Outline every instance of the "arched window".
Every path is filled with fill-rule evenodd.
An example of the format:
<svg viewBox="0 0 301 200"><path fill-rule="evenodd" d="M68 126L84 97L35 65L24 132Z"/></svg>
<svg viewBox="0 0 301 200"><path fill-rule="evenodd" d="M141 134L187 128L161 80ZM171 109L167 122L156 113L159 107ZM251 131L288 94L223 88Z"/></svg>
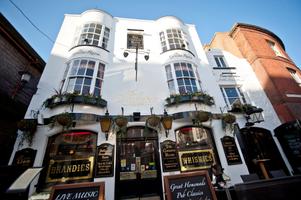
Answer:
<svg viewBox="0 0 301 200"><path fill-rule="evenodd" d="M216 148L212 134L210 130L206 128L196 127L184 127L176 130L176 134L177 146L179 154L181 169L181 171L187 171L203 169L209 169L212 165L220 163L219 160Z"/></svg>
<svg viewBox="0 0 301 200"><path fill-rule="evenodd" d="M192 93L196 92L201 91L200 84L199 76L196 68L193 64L184 62L177 62L179 63L174 63L166 65L165 68L168 86L171 94L179 93L181 94Z"/></svg>
<svg viewBox="0 0 301 200"><path fill-rule="evenodd" d="M41 176L44 187L48 187L55 184L64 183L68 183L85 181L93 179L93 172L96 149L97 139L97 134L87 131L69 131L71 132L66 132L55 135L49 138L46 152L44 160L45 171L44 172L44 176Z"/></svg>
<svg viewBox="0 0 301 200"><path fill-rule="evenodd" d="M74 59L67 64L67 69L68 71L64 74L66 74L64 90L69 93L76 93L80 94L85 95L101 96L101 90L103 79L105 67L105 65L99 61L92 59Z"/></svg>
<svg viewBox="0 0 301 200"><path fill-rule="evenodd" d="M84 24L82 30L78 44L79 45L92 45L99 46L105 49L107 49L108 41L109 41L110 29L106 27L103 25L95 23L90 23L88 24Z"/></svg>

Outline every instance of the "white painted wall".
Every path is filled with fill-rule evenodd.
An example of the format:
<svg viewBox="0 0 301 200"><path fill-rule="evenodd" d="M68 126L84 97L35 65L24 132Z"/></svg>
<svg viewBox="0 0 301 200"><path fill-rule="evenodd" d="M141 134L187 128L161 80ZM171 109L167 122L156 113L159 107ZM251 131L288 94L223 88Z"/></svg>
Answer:
<svg viewBox="0 0 301 200"><path fill-rule="evenodd" d="M246 93L250 98L251 103L264 109L265 122L258 125L270 130L278 126L280 122L250 67L245 60L241 60L226 52L218 51L212 51L205 53L194 25L186 25L178 18L171 16L162 17L156 20L144 20L113 17L104 11L96 10L90 10L78 15L66 15L43 74L38 85L38 89L31 102L26 114L26 118L30 118L31 110L39 111L39 114L45 118L70 110L70 106L62 106L51 109L42 108L42 103L54 94L54 89L58 90L66 67L66 63L72 59L81 57L97 59L106 64L102 92L102 96L108 103L108 109L111 115L120 115L122 106L125 110L125 115L130 115L134 112L139 112L143 115L150 115L150 107L154 107L153 114L163 114L165 99L170 96L165 73L165 65L174 62L189 62L195 65L200 75L202 90L214 97L215 105L211 106L197 104L197 109L220 114L220 108L225 108L225 103L219 88L219 84L241 83ZM75 40L79 35L81 25L90 22L100 22L111 29L108 47L109 52L99 48L89 46L73 47ZM233 184L241 182L240 175L248 173L240 148L238 148L243 161L241 165L228 166L224 154L220 139L226 134L222 129L220 120L214 120L203 125L212 128L213 135L222 165L225 169L225 173L229 175ZM169 28L181 28L186 32L192 54L182 50L174 50L162 53L159 32ZM58 127L51 129L46 125L39 125L32 147L38 151L34 165L38 167L42 165L49 136L59 133L62 129ZM125 58L123 54L127 47L127 29L139 29L144 30L144 50L139 50L138 59L138 79L136 83L134 66L135 58L135 50L129 50L129 56ZM211 56L217 53L224 54L229 65L234 66L239 77L231 80L225 80L220 78L221 71L213 71L214 61ZM108 142L115 145L116 135L111 134L107 142L102 132L97 122L86 125L78 125L74 129L84 129L93 131L98 133L97 145ZM182 126L192 125L191 119L174 121L172 129L167 139L164 130L159 134L159 143L169 139L175 141L174 131ZM76 105L73 113L87 113L99 115L104 115L106 109L89 106ZM111 199L114 194L114 176L109 178L97 178L93 181L105 181L106 186L106 199ZM188 103L166 108L169 114L195 110L195 104ZM18 147L18 140L11 157L11 163L16 151L27 146ZM144 125L144 122L130 122L128 126ZM242 116L238 117L241 128L245 122ZM149 61L144 60L145 53L149 53ZM161 173L165 175L175 174L180 172ZM31 193L35 191L32 187Z"/></svg>

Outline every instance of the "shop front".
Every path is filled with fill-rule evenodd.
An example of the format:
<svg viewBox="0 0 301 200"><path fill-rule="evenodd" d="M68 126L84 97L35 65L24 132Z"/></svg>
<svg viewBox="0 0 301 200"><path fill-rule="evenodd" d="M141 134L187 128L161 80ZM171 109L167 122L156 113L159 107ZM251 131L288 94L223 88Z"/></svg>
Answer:
<svg viewBox="0 0 301 200"><path fill-rule="evenodd" d="M91 181L93 180L94 165L95 159L96 150L97 134L93 132L87 131L69 131L57 134L49 138L43 166L45 166L44 170L40 179L40 190L49 190L51 186L59 184L75 183Z"/></svg>

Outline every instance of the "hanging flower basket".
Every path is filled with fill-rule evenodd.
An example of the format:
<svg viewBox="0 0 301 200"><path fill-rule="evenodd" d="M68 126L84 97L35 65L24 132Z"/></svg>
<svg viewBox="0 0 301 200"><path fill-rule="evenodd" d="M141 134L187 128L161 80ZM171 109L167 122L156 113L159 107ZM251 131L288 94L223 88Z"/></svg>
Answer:
<svg viewBox="0 0 301 200"><path fill-rule="evenodd" d="M157 127L160 123L161 120L160 117L159 117L155 115L151 115L148 119L147 117L146 123L147 127L148 125L152 127Z"/></svg>
<svg viewBox="0 0 301 200"><path fill-rule="evenodd" d="M73 120L71 114L67 112L60 114L55 117L56 121L61 125L65 127L70 127L72 124Z"/></svg>
<svg viewBox="0 0 301 200"><path fill-rule="evenodd" d="M236 117L234 115L227 113L228 114L224 114L222 117L222 121L227 124L232 124L236 121Z"/></svg>
<svg viewBox="0 0 301 200"><path fill-rule="evenodd" d="M17 125L18 129L24 132L28 132L33 133L35 132L37 127L37 123L36 119L23 119L21 120L17 123Z"/></svg>
<svg viewBox="0 0 301 200"><path fill-rule="evenodd" d="M210 119L210 115L209 112L200 111L196 113L196 117L195 115L197 121L200 122L205 122L209 120Z"/></svg>
<svg viewBox="0 0 301 200"><path fill-rule="evenodd" d="M126 127L128 122L128 119L127 118L123 116L120 116L115 119L115 123L119 128Z"/></svg>

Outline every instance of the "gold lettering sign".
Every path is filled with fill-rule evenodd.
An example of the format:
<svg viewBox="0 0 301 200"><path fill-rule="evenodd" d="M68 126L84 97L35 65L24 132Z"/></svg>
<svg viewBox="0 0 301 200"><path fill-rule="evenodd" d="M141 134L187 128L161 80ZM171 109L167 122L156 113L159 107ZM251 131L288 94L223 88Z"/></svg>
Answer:
<svg viewBox="0 0 301 200"><path fill-rule="evenodd" d="M213 152L211 149L208 149L204 150L198 150L184 151L180 151L179 154L180 161L181 171L188 171L202 169L210 168L211 166L215 164L215 160L214 157Z"/></svg>
<svg viewBox="0 0 301 200"><path fill-rule="evenodd" d="M47 173L46 182L64 182L68 180L72 180L85 179L92 178L93 166L94 161L94 157L90 157L86 159L61 160L50 160Z"/></svg>

